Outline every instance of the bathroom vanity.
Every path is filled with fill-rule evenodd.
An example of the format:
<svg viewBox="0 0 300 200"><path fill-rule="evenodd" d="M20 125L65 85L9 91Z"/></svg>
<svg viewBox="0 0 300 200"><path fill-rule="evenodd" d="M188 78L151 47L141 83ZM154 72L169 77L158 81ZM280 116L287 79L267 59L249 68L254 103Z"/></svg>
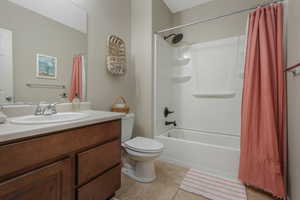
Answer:
<svg viewBox="0 0 300 200"><path fill-rule="evenodd" d="M0 200L54 200L105 200L111 198L120 187L121 177L121 154L120 150L121 136L121 115L103 112L89 111L91 116L83 120L61 124L47 125L33 125L29 127L24 125L16 125L10 124L0 125Z"/></svg>

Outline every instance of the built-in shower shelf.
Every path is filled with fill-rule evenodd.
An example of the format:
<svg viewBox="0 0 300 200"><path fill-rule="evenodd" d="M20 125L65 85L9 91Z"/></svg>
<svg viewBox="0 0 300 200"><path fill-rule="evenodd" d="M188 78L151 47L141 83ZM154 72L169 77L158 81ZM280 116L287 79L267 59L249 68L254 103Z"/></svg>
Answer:
<svg viewBox="0 0 300 200"><path fill-rule="evenodd" d="M188 64L189 64L189 63L191 59L189 58L182 58L180 59L176 59L174 63L174 65L179 66L184 66Z"/></svg>
<svg viewBox="0 0 300 200"><path fill-rule="evenodd" d="M232 98L237 94L233 91L229 91L229 92L211 93L194 93L193 96L197 98Z"/></svg>
<svg viewBox="0 0 300 200"><path fill-rule="evenodd" d="M184 75L186 76L173 76L172 79L173 82L180 83L186 82L190 80L192 76L188 75Z"/></svg>

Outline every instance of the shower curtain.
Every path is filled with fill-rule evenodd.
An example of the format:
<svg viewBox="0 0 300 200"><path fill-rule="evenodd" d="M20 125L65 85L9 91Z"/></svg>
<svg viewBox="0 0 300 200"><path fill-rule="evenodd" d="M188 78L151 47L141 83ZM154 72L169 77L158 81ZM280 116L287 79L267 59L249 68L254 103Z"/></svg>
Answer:
<svg viewBox="0 0 300 200"><path fill-rule="evenodd" d="M241 150L239 176L240 180L245 183L269 192L278 197L285 197L284 177L285 147L286 134L285 127L285 114L286 110L285 93L284 57L283 38L283 4L276 4L258 9L250 14L249 18L247 50L246 57L244 81L243 101L242 106Z"/></svg>
<svg viewBox="0 0 300 200"><path fill-rule="evenodd" d="M84 96L82 96L83 87L82 89L83 81L82 83L83 71L83 57L81 56L75 56L73 59L73 67L71 80L71 84L69 94L69 100L71 101L75 98L76 94L80 99Z"/></svg>

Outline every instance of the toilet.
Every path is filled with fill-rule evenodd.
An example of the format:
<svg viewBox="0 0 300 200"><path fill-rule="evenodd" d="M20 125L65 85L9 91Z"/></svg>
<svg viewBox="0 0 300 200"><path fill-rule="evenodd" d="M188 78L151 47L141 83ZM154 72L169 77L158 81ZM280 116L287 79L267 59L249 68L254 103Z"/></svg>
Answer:
<svg viewBox="0 0 300 200"><path fill-rule="evenodd" d="M124 150L126 159L125 158L123 162L122 173L135 180L139 182L147 183L155 180L156 176L154 164L154 160L160 156L164 148L163 144L159 142L152 139L141 137L136 137L132 139L132 133L134 122L134 115L135 114L131 113L126 115L126 116L122 118L122 146Z"/></svg>

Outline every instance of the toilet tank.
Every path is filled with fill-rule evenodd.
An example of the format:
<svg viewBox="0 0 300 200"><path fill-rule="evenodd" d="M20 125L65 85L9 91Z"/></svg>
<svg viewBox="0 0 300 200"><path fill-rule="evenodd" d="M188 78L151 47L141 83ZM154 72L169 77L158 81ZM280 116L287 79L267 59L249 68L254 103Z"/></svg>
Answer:
<svg viewBox="0 0 300 200"><path fill-rule="evenodd" d="M134 122L134 117L135 117L133 113L130 113L128 114L122 118L122 142L124 142L132 138Z"/></svg>

